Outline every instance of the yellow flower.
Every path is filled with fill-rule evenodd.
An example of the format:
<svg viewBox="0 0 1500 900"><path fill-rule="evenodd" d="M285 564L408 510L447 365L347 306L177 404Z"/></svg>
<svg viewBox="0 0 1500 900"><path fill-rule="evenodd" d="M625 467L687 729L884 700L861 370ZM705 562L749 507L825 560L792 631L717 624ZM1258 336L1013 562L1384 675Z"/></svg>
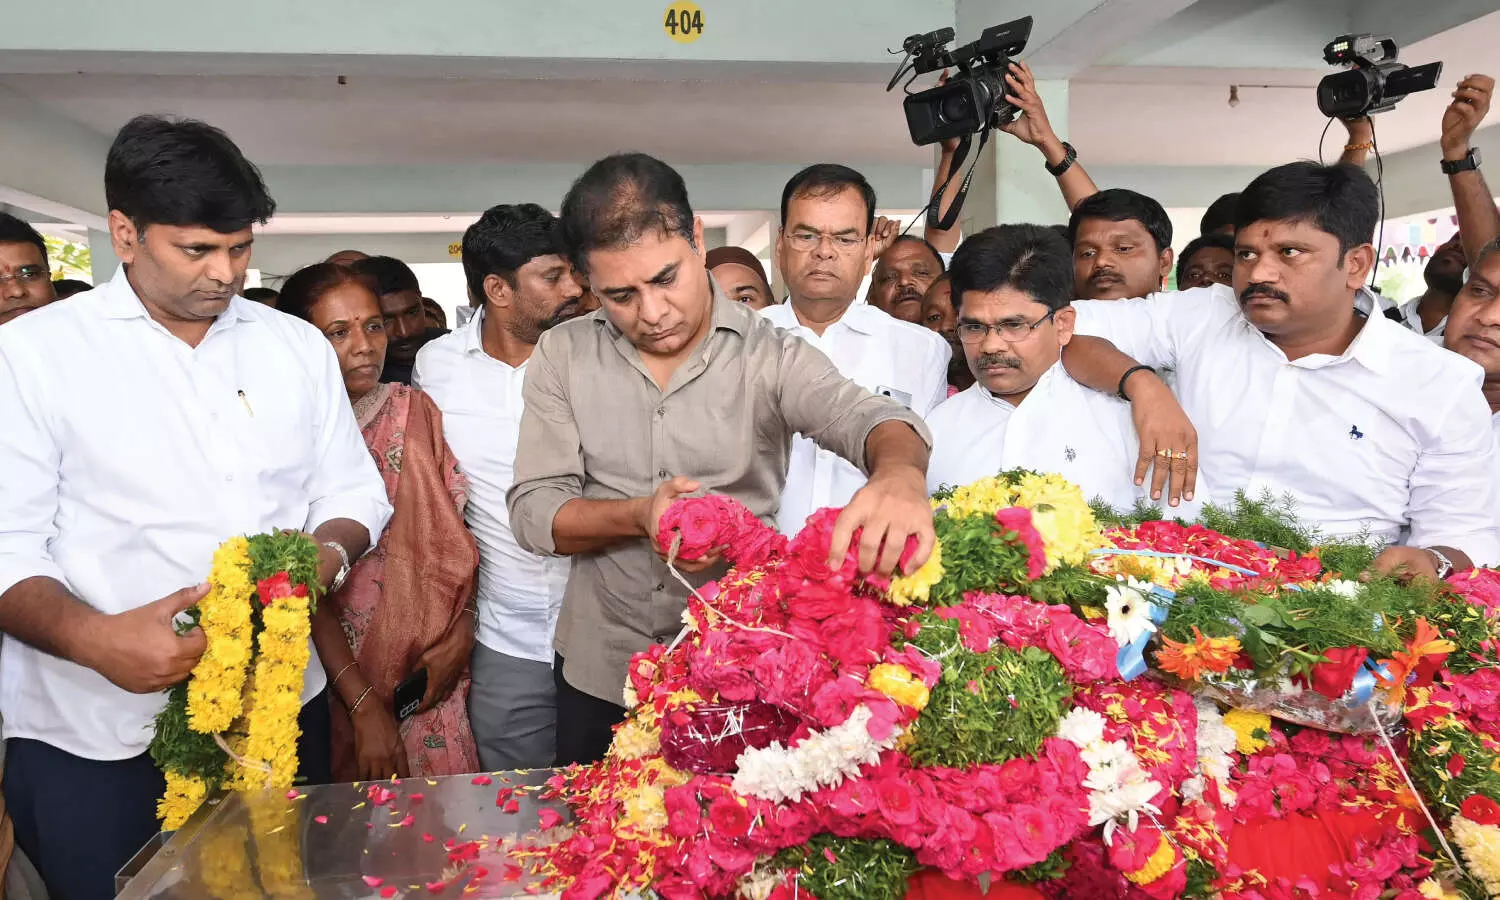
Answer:
<svg viewBox="0 0 1500 900"><path fill-rule="evenodd" d="M612 756L625 760L639 759L654 755L660 751L660 733L658 729L649 726L638 720L629 720L616 731L609 751Z"/></svg>
<svg viewBox="0 0 1500 900"><path fill-rule="evenodd" d="M919 711L925 708L929 699L929 688L908 669L903 665L883 663L871 668L867 681L868 686L902 705Z"/></svg>
<svg viewBox="0 0 1500 900"><path fill-rule="evenodd" d="M188 687L188 715L190 727L201 734L214 734L226 730L239 713L239 701L251 655L251 604L254 587L249 578L250 559L247 538L237 537L226 542L215 552L208 580L210 591L199 604L199 627L203 630L207 645L204 654L194 669Z"/></svg>
<svg viewBox="0 0 1500 900"><path fill-rule="evenodd" d="M1162 837L1159 841L1157 848L1148 859L1144 866L1134 871L1124 873L1128 880L1139 885L1149 884L1161 878L1171 871L1176 862L1176 855L1169 841Z"/></svg>
<svg viewBox="0 0 1500 900"><path fill-rule="evenodd" d="M941 559L941 542L935 542L931 553L926 562L910 575L902 575L893 579L889 592L889 601L896 606L906 606L916 602L927 603L931 588L939 583L943 577L944 571Z"/></svg>
<svg viewBox="0 0 1500 900"><path fill-rule="evenodd" d="M169 771L165 773L166 789L157 806L157 817L163 820L163 830L174 831L181 827L199 807L207 796L208 785L204 780L196 777Z"/></svg>
<svg viewBox="0 0 1500 900"><path fill-rule="evenodd" d="M1106 545L1106 541L1080 488L1057 474L1026 474L1017 483L1015 505L1032 509L1034 526L1041 535L1045 544L1049 573L1062 563L1081 565L1087 561L1090 551Z"/></svg>
<svg viewBox="0 0 1500 900"><path fill-rule="evenodd" d="M1464 856L1469 874L1484 885L1492 897L1500 897L1500 826L1482 825L1459 815L1452 818L1451 829L1455 843L1459 846Z"/></svg>
<svg viewBox="0 0 1500 900"><path fill-rule="evenodd" d="M246 716L247 736L243 755L251 766L236 765L234 785L237 790L257 790L269 787L282 788L291 786L297 770L296 742L299 735L298 718L301 708L300 698L304 673L308 662L309 602L306 597L289 596L277 599L262 611L263 629L259 637L254 673L253 700ZM269 774L255 767L255 763L270 766Z"/></svg>
<svg viewBox="0 0 1500 900"><path fill-rule="evenodd" d="M952 496L946 501L939 503L935 501L935 505L946 505L952 515L958 516L977 515L992 516L1000 509L1016 505L1014 490L1008 481L997 476L989 476L955 489Z"/></svg>
<svg viewBox="0 0 1500 900"><path fill-rule="evenodd" d="M1242 754L1251 755L1267 746L1271 725L1270 717L1266 714L1243 709L1235 708L1224 714L1223 723L1235 732L1237 741L1236 749Z"/></svg>
<svg viewBox="0 0 1500 900"><path fill-rule="evenodd" d="M1428 878L1419 885L1418 890L1421 896L1430 900L1462 900L1461 896L1455 892L1450 890L1433 878Z"/></svg>

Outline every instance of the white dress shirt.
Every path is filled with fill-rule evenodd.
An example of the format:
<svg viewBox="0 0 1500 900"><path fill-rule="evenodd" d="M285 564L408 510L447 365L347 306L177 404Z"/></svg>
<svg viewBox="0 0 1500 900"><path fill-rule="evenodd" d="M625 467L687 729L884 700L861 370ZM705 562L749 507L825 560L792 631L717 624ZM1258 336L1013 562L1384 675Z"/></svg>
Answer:
<svg viewBox="0 0 1500 900"><path fill-rule="evenodd" d="M479 546L478 594L479 624L477 640L488 648L508 656L549 663L553 660L552 640L570 568L569 558L543 558L520 549L511 530L505 495L514 482L514 465L523 410L523 384L527 365L513 367L485 353L480 335L484 316L481 312L455 331L428 343L418 354L412 383L430 395L443 414L444 435L471 485L465 519Z"/></svg>
<svg viewBox="0 0 1500 900"><path fill-rule="evenodd" d="M1201 469L1211 479L1208 499L1223 506L1232 502L1235 490L1292 497L1298 517L1327 536L1366 537L1392 543L1409 527L1411 546L1451 545L1467 552L1477 565L1500 561L1500 524L1496 513L1495 438L1480 387L1482 372L1473 362L1443 350L1385 316L1371 315L1342 356L1314 355L1291 361L1244 318L1232 289L1217 285L1142 299L1109 302L1077 301L1077 333L1105 337L1128 355L1149 366L1173 365L1177 372L1176 396L1197 429Z"/></svg>
<svg viewBox="0 0 1500 900"><path fill-rule="evenodd" d="M229 537L289 529L312 530L327 521L344 517L365 525L374 544L392 514L385 488L357 427L334 352L316 328L237 296L194 349L150 318L121 270L101 287L19 318L0 328L0 578L0 594L31 576L53 577L102 613L122 613L206 580L215 549ZM166 694L135 695L116 687L100 674L11 639L0 644L0 705L6 738L33 738L87 759L110 760L130 758L146 750ZM321 692L327 679L314 651L305 677L303 702Z"/></svg>
<svg viewBox="0 0 1500 900"><path fill-rule="evenodd" d="M1087 499L1101 499L1122 513L1131 510L1138 501L1149 501L1149 482L1139 487L1133 482L1139 444L1128 404L1114 397L1087 388L1070 378L1060 362L1048 369L1018 407L976 384L942 403L926 418L934 440L928 475L929 491L945 486L958 486L1011 469L1020 468L1061 475L1079 486ZM1201 500L1163 509L1169 517L1196 518L1201 508Z"/></svg>
<svg viewBox="0 0 1500 900"><path fill-rule="evenodd" d="M841 374L868 390L890 396L924 418L947 397L947 369L952 350L945 339L929 329L897 319L869 304L854 304L821 335L800 324L790 302L762 309L761 314L783 329L801 337L830 358ZM788 535L799 532L809 515L821 508L844 506L865 483L867 478L853 465L801 435L795 436L778 517L779 528Z"/></svg>

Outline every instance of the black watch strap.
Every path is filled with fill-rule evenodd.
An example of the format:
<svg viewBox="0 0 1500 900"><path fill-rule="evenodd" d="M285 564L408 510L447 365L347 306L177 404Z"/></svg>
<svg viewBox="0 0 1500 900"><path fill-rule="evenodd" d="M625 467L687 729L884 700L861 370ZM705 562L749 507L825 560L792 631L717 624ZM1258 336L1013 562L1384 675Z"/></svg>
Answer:
<svg viewBox="0 0 1500 900"><path fill-rule="evenodd" d="M1459 160L1441 160L1441 168L1444 174L1452 175L1467 171L1477 170L1481 164L1481 158L1478 148L1470 148L1464 158Z"/></svg>
<svg viewBox="0 0 1500 900"><path fill-rule="evenodd" d="M1061 176L1063 174L1073 166L1077 159L1077 150L1069 143L1065 141L1062 144L1065 150L1065 157L1056 165L1044 162L1045 167L1048 172L1055 177Z"/></svg>

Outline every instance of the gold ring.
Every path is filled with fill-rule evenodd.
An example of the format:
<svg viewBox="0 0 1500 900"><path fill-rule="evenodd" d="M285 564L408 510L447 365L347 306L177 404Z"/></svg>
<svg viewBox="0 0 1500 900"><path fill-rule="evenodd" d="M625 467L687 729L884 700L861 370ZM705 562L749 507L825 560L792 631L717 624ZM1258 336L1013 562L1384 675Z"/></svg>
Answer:
<svg viewBox="0 0 1500 900"><path fill-rule="evenodd" d="M1189 457L1189 453L1186 451L1181 451L1176 454L1176 458L1180 460L1187 460Z"/></svg>
<svg viewBox="0 0 1500 900"><path fill-rule="evenodd" d="M1161 449L1156 452L1159 457L1170 459L1173 455L1173 451L1170 449Z"/></svg>

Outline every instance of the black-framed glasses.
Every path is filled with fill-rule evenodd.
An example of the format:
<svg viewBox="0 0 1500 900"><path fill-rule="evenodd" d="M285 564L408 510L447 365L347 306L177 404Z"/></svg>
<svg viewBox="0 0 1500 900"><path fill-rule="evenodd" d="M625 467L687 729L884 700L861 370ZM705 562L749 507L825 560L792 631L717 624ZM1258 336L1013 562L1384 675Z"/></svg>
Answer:
<svg viewBox="0 0 1500 900"><path fill-rule="evenodd" d="M1012 343L1024 340L1036 329L1055 316L1055 309L1034 322L1010 321L993 324L978 322L960 322L957 327L958 336L963 343L974 344L982 342L992 330L1004 340Z"/></svg>
<svg viewBox="0 0 1500 900"><path fill-rule="evenodd" d="M50 274L46 267L36 266L23 266L13 274L0 274L0 285L6 284L14 280L23 285L28 285L40 282L48 278Z"/></svg>

